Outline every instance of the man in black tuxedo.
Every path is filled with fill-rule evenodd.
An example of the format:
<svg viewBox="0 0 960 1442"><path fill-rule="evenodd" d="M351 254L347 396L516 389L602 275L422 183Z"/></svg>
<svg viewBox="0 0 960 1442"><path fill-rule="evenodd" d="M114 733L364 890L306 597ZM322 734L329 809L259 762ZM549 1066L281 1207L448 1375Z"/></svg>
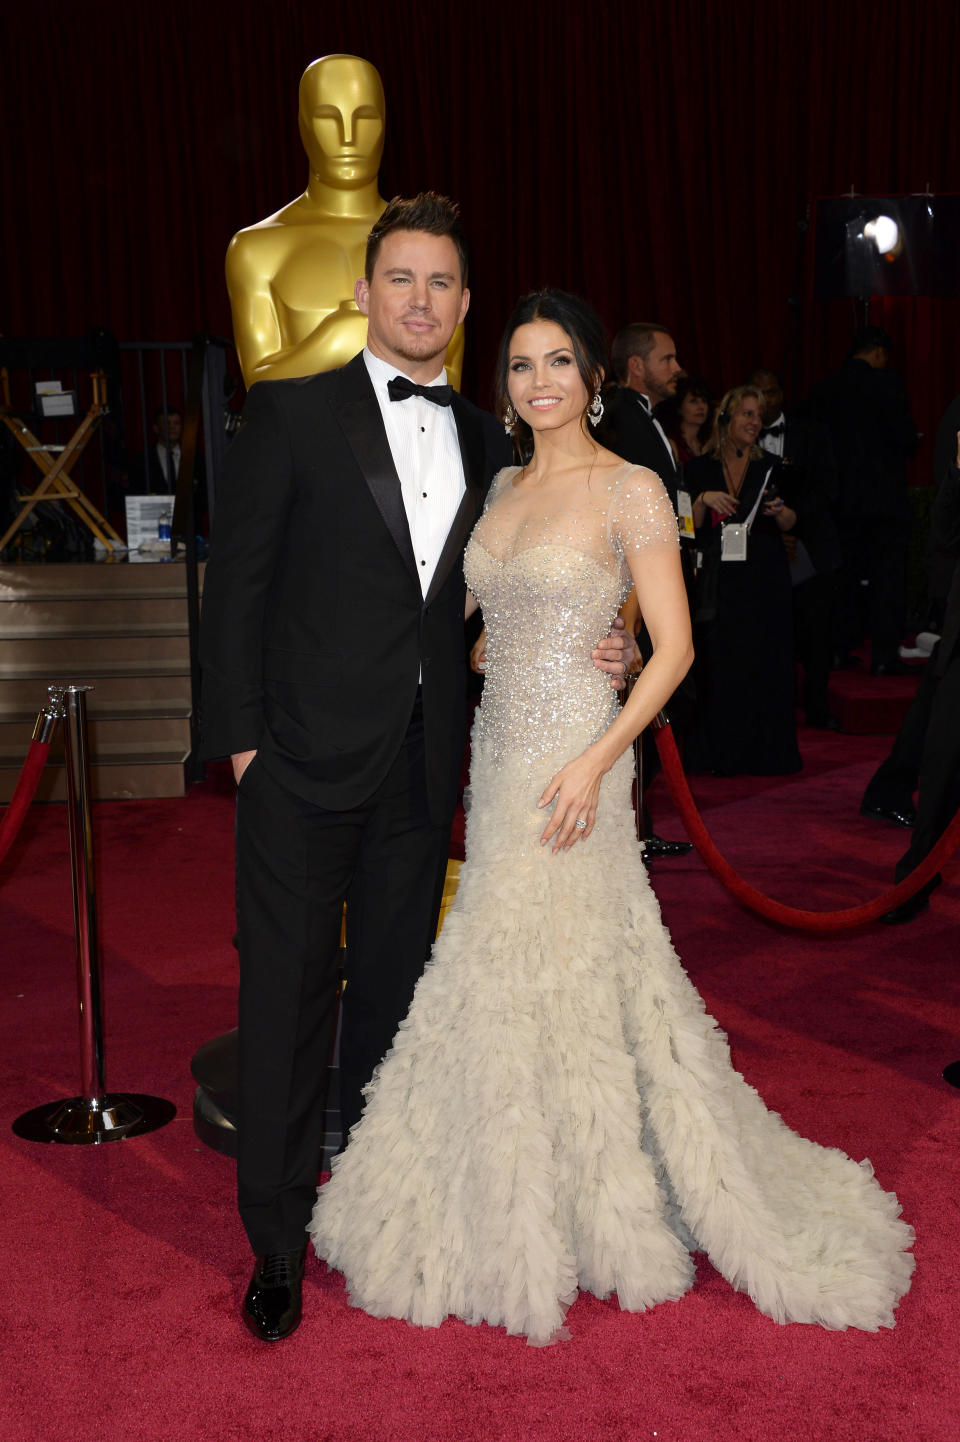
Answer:
<svg viewBox="0 0 960 1442"><path fill-rule="evenodd" d="M761 368L754 371L748 382L761 393L763 426L759 446L785 463L779 479L798 518L794 532L798 545L791 559L796 650L804 668L803 702L807 723L813 727L836 728L836 722L829 714L828 689L833 647L838 572L844 558L835 515L838 498L837 466L826 427L796 408L784 412L782 383L772 370Z"/></svg>
<svg viewBox="0 0 960 1442"><path fill-rule="evenodd" d="M839 520L844 557L841 579L840 651L844 654L859 637L858 611L862 580L869 582L871 670L875 675L896 674L910 670L897 656L906 612L906 559L910 520L906 489L906 460L917 452L918 438L901 375L887 368L892 341L882 329L871 327L859 333L849 357L834 375L810 390L809 413L827 425L837 462L839 478Z"/></svg>
<svg viewBox="0 0 960 1442"><path fill-rule="evenodd" d="M625 326L615 336L611 350L611 360L617 384L604 398L604 414L598 431L604 445L633 464L646 466L660 476L676 509L678 496L678 469L669 440L653 413L658 404L674 397L683 369L677 358L675 344L666 328L655 322L636 322Z"/></svg>
<svg viewBox="0 0 960 1442"><path fill-rule="evenodd" d="M152 443L146 452L134 458L128 475L127 490L128 494L172 494L176 492L181 456L182 414L177 408L157 409L152 418ZM203 481L203 459L198 450L194 463L194 475L195 485Z"/></svg>
<svg viewBox="0 0 960 1442"><path fill-rule="evenodd" d="M865 815L913 827L912 842L895 867L895 881L903 881L932 850L960 805L960 430L954 429L954 455L945 473L943 460L937 460L938 488L931 514L927 560L932 598L942 615L942 634L923 672L920 685L889 755L868 783L860 809ZM939 872L912 897L880 918L894 924L911 920L927 908L930 894L941 881ZM960 418L960 406L956 401L948 414L956 427ZM913 790L919 793L915 812L913 805Z"/></svg>
<svg viewBox="0 0 960 1442"><path fill-rule="evenodd" d="M368 319L367 348L340 371L255 384L225 464L204 591L201 636L204 754L231 755L238 784L236 831L240 965L238 1201L256 1261L243 1316L255 1336L279 1341L299 1324L306 1226L314 1203L323 1127L322 1092L331 1046L343 902L348 905L348 975L340 1041L343 1134L361 1115L362 1092L406 1012L435 933L464 744L466 696L462 551L493 474L511 458L503 428L443 383L445 350L468 305L465 241L452 202L431 193L389 204L368 238L365 275L355 286L356 302ZM617 639L599 668L623 675L625 650Z"/></svg>
<svg viewBox="0 0 960 1442"><path fill-rule="evenodd" d="M603 445L632 464L645 466L661 477L678 517L683 511L691 517L689 537L681 549L688 595L692 594L693 566L687 547L693 541L691 501L683 486L671 443L654 415L655 406L674 397L683 369L677 358L675 343L666 328L657 322L634 322L622 328L615 336L611 349L611 364L618 384L603 397L604 413L597 434ZM654 833L644 801L645 856L666 858L689 853L692 843L667 840ZM695 708L693 673L688 674L668 709L672 722L688 721ZM645 786L649 784L659 768L658 754L648 730L641 740ZM652 651L648 637L642 632L638 643L645 660Z"/></svg>
<svg viewBox="0 0 960 1442"><path fill-rule="evenodd" d="M127 474L126 495L176 495L180 468L183 417L180 410L174 407L161 408L154 412L152 423L152 442L147 451L134 457ZM206 491L203 458L198 447L194 457L194 497L195 517L198 523L206 508Z"/></svg>

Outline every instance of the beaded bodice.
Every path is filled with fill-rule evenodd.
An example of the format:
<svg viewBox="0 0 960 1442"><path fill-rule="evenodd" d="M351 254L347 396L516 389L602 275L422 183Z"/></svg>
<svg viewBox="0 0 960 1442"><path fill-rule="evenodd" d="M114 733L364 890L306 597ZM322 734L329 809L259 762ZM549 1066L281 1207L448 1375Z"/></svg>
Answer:
<svg viewBox="0 0 960 1442"><path fill-rule="evenodd" d="M677 524L670 501L658 476L647 470L626 464L603 478L592 478L563 509L537 508L534 492L514 489L517 467L500 472L493 484L486 508L471 537L465 556L466 582L482 606L487 633L487 666L483 700L474 743L486 762L497 764L516 756L533 763L549 756L576 754L609 725L618 705L607 676L594 668L590 652L606 633L633 583L627 557L654 545L678 546Z"/></svg>

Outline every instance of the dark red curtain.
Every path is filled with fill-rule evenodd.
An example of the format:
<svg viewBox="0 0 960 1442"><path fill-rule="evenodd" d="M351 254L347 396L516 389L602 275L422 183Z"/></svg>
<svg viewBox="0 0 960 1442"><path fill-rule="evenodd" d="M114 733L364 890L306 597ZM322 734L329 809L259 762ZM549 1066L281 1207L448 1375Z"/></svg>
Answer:
<svg viewBox="0 0 960 1442"><path fill-rule="evenodd" d="M297 1L94 4L35 2L2 7L3 95L0 332L62 335L104 324L122 339L180 339L201 328L230 333L222 264L229 236L293 198L307 179L296 127L297 82L306 62L340 50L367 56L382 73L390 112L380 187L385 195L433 186L460 199L475 253L465 388L485 401L498 332L517 293L544 281L574 288L593 301L612 330L629 319L660 318L673 329L682 361L721 389L758 362L786 369L796 388L838 363L851 334L852 307L806 297L800 223L817 195L960 190L960 90L952 77L960 47L960 8L951 0L672 1L668 3L474 4ZM896 300L875 304L873 315L892 330L919 424L928 433L957 384L957 302Z"/></svg>

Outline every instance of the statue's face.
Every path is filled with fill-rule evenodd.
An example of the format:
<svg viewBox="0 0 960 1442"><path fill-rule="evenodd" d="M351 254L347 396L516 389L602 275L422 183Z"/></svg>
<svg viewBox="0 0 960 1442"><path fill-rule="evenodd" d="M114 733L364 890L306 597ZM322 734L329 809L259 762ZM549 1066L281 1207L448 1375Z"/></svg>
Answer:
<svg viewBox="0 0 960 1442"><path fill-rule="evenodd" d="M368 62L357 57L336 55L313 62L304 73L300 84L299 129L312 171L325 184L338 188L358 188L376 179L384 144L385 106L382 86L378 72Z"/></svg>

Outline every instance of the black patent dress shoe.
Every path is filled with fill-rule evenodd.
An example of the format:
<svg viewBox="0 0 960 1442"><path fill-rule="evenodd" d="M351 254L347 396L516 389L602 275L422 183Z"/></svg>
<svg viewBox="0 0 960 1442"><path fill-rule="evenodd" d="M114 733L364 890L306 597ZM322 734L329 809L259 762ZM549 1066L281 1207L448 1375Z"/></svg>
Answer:
<svg viewBox="0 0 960 1442"><path fill-rule="evenodd" d="M876 663L870 666L870 674L875 677L917 675L917 669L898 659L894 659Z"/></svg>
<svg viewBox="0 0 960 1442"><path fill-rule="evenodd" d="M893 925L907 923L928 909L930 895L940 884L943 877L937 872L932 878L911 897L878 918L881 923Z"/></svg>
<svg viewBox="0 0 960 1442"><path fill-rule="evenodd" d="M873 805L863 802L860 808L861 814L872 819L886 821L899 826L910 828L914 826L916 821L916 810L911 806L900 807L896 806L888 807Z"/></svg>
<svg viewBox="0 0 960 1442"><path fill-rule="evenodd" d="M242 1310L243 1320L254 1335L265 1341L279 1341L290 1335L300 1323L302 1312L301 1296L306 1246L289 1251L267 1254L257 1258Z"/></svg>
<svg viewBox="0 0 960 1442"><path fill-rule="evenodd" d="M643 843L646 856L653 858L664 858L675 857L688 854L693 848L692 843L685 841L675 841L662 838L652 833Z"/></svg>

